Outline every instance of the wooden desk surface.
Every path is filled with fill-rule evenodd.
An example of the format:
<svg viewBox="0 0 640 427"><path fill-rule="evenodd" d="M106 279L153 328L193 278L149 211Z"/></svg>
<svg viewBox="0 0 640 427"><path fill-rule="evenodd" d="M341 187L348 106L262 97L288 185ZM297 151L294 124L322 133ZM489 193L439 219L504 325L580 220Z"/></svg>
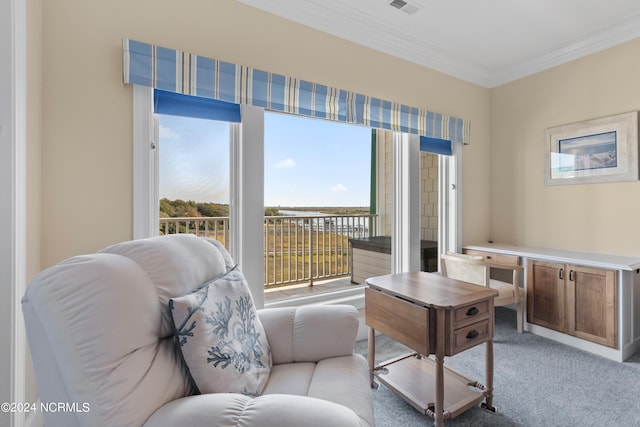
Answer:
<svg viewBox="0 0 640 427"><path fill-rule="evenodd" d="M498 295L498 291L487 287L447 278L437 274L422 272L410 272L367 278L366 283L372 288L380 290L421 305L433 308L451 308L474 303Z"/></svg>

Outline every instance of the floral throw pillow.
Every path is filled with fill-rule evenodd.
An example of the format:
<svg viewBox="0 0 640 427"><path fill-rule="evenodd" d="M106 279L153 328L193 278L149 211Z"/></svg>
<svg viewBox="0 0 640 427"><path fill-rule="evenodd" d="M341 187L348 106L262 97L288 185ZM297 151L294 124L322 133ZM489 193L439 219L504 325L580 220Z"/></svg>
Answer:
<svg viewBox="0 0 640 427"><path fill-rule="evenodd" d="M264 329L257 315L247 282L240 270L232 269L231 271L190 294L180 297L171 299L169 303L181 351L185 362L196 385L201 393L231 392L254 396L261 394L267 382L271 367L271 352Z"/></svg>

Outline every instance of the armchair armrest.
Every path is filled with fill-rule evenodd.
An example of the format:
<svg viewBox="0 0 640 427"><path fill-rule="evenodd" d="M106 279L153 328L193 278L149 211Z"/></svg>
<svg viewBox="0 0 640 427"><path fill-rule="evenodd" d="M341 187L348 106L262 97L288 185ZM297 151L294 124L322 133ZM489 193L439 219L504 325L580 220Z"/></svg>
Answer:
<svg viewBox="0 0 640 427"><path fill-rule="evenodd" d="M520 265L499 263L489 262L484 261L485 266L488 267L489 270L493 268L497 269L506 270L511 270L512 274L512 283L515 288L519 288L519 274L523 269ZM517 303L519 298L516 294L515 298Z"/></svg>
<svg viewBox="0 0 640 427"><path fill-rule="evenodd" d="M524 295L524 290L520 286L519 282L519 278L520 272L524 269L519 265L513 264L509 264L490 262L484 262L489 271L493 268L497 269L506 270L510 270L512 274L512 284L514 288L513 294L514 304L520 304L523 299ZM519 325L519 331L521 331L521 325Z"/></svg>
<svg viewBox="0 0 640 427"><path fill-rule="evenodd" d="M523 267L519 265L513 264L508 264L492 262L483 261L484 264L490 268L502 269L507 270L512 270L519 271L523 270Z"/></svg>
<svg viewBox="0 0 640 427"><path fill-rule="evenodd" d="M277 364L297 362L316 362L325 358L345 356L353 354L358 326L358 313L355 307L347 305L307 305L298 307L266 309L258 310L258 315L264 327L270 345L273 363Z"/></svg>
<svg viewBox="0 0 640 427"><path fill-rule="evenodd" d="M158 409L146 422L142 427L173 427L181 425L202 426L250 426L273 427L289 426L322 427L328 426L363 427L368 425L365 420L361 419L354 411L340 404L321 399L304 396L279 394L263 395L255 398L233 393L210 393L191 396L171 401Z"/></svg>

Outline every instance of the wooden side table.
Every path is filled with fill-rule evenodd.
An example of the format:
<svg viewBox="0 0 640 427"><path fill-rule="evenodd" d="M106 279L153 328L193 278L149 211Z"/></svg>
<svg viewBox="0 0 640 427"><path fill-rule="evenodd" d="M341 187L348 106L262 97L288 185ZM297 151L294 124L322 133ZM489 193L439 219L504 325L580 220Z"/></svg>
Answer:
<svg viewBox="0 0 640 427"><path fill-rule="evenodd" d="M372 387L376 378L421 412L434 417L436 426L442 426L445 419L453 418L484 400L483 407L493 411L493 360L494 298L499 293L490 288L467 283L424 272L386 275L367 279L368 286L365 290L365 312L366 322L369 327L369 345L368 358ZM485 370L485 385L470 379L448 367L444 367L444 357L459 353L482 343L486 343ZM376 330L413 349L416 353L398 357L375 366L375 334Z"/></svg>

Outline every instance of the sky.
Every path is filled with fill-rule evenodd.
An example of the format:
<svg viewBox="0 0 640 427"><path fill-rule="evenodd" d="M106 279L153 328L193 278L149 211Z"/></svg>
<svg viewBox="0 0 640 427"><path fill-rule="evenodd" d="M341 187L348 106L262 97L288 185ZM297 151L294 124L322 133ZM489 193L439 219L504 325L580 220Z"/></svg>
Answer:
<svg viewBox="0 0 640 427"><path fill-rule="evenodd" d="M365 127L276 113L265 112L265 206L285 207L298 206L369 206L371 130ZM160 153L159 176L160 198L191 200L202 202L229 203L229 124L225 122L160 115ZM191 149L185 150L186 144Z"/></svg>
<svg viewBox="0 0 640 427"><path fill-rule="evenodd" d="M225 122L166 115L159 115L159 194L160 198L191 200L198 202L212 202L229 204L229 123Z"/></svg>

